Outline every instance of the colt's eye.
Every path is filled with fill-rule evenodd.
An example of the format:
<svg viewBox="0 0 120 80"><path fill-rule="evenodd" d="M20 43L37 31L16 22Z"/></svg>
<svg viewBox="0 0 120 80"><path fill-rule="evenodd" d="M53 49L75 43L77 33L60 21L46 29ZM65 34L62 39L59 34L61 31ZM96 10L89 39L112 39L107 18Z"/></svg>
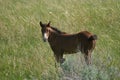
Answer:
<svg viewBox="0 0 120 80"><path fill-rule="evenodd" d="M46 31L47 32L49 32L48 28Z"/></svg>

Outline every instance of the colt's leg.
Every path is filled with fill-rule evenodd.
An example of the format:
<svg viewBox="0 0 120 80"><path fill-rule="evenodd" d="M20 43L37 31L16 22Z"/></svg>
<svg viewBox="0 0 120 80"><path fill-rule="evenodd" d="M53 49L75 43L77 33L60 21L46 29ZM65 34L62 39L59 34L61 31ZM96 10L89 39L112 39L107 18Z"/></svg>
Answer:
<svg viewBox="0 0 120 80"><path fill-rule="evenodd" d="M60 49L58 49L54 47L51 46L52 49L54 53L54 56L57 62L59 63L63 63L65 60L63 57L63 55L64 51Z"/></svg>
<svg viewBox="0 0 120 80"><path fill-rule="evenodd" d="M63 62L64 64L65 58L63 58L63 55L64 51L61 50L60 57L59 57L61 65Z"/></svg>
<svg viewBox="0 0 120 80"><path fill-rule="evenodd" d="M65 59L63 58L63 54L64 53L60 54L60 62L61 64L64 63Z"/></svg>
<svg viewBox="0 0 120 80"><path fill-rule="evenodd" d="M92 64L91 57L91 52L89 52L89 64Z"/></svg>
<svg viewBox="0 0 120 80"><path fill-rule="evenodd" d="M57 53L54 54L55 58L58 63L62 63L61 62L63 59L63 54L57 52Z"/></svg>
<svg viewBox="0 0 120 80"><path fill-rule="evenodd" d="M59 55L55 54L54 55L54 56L57 62L59 63L60 62L59 59Z"/></svg>
<svg viewBox="0 0 120 80"><path fill-rule="evenodd" d="M55 60L59 63L59 55L60 51L53 46L51 46L52 49L54 53Z"/></svg>
<svg viewBox="0 0 120 80"><path fill-rule="evenodd" d="M58 53L60 54L55 54L55 58L58 63L62 64L65 60L63 57L63 53Z"/></svg>
<svg viewBox="0 0 120 80"><path fill-rule="evenodd" d="M87 65L91 64L91 53L92 52L88 51L84 54L85 61Z"/></svg>

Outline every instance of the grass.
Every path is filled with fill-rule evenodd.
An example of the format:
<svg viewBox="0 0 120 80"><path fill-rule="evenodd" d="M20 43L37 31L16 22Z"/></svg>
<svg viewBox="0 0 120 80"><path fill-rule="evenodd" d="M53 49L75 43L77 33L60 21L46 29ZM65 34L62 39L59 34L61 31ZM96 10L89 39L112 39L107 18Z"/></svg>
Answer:
<svg viewBox="0 0 120 80"><path fill-rule="evenodd" d="M120 34L120 1L118 0L83 0L31 0L27 1L23 0L0 0L0 77L1 75L0 80L119 80L120 78L120 58L119 60L120 54ZM54 63L55 63L53 54L48 43L43 43L41 36L40 28L39 25L39 21L46 22L51 21L52 23L51 25L55 26L59 29L66 32L71 33L73 33L78 32L83 30L87 30L98 35L98 38L96 48L93 53L92 57L93 65L89 66L86 66L83 57L83 55L79 53L71 55L65 55L64 57L66 58L66 62L60 66L56 68Z"/></svg>

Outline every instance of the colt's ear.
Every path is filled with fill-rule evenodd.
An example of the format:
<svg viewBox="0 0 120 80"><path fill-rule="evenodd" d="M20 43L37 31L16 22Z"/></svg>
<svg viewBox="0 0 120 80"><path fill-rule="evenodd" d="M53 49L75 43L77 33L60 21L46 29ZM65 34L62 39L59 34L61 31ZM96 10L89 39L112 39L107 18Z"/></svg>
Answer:
<svg viewBox="0 0 120 80"><path fill-rule="evenodd" d="M43 26L43 25L41 21L39 22L41 23L39 23L42 28Z"/></svg>
<svg viewBox="0 0 120 80"><path fill-rule="evenodd" d="M47 25L49 28L50 26L51 21L49 21L49 23Z"/></svg>

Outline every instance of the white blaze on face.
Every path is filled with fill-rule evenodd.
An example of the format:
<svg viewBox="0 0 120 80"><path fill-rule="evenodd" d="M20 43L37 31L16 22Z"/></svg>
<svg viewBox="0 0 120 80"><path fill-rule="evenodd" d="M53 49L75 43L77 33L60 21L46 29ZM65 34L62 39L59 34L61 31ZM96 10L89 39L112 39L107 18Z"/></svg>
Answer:
<svg viewBox="0 0 120 80"><path fill-rule="evenodd" d="M47 33L44 33L44 37L47 41L48 37Z"/></svg>

